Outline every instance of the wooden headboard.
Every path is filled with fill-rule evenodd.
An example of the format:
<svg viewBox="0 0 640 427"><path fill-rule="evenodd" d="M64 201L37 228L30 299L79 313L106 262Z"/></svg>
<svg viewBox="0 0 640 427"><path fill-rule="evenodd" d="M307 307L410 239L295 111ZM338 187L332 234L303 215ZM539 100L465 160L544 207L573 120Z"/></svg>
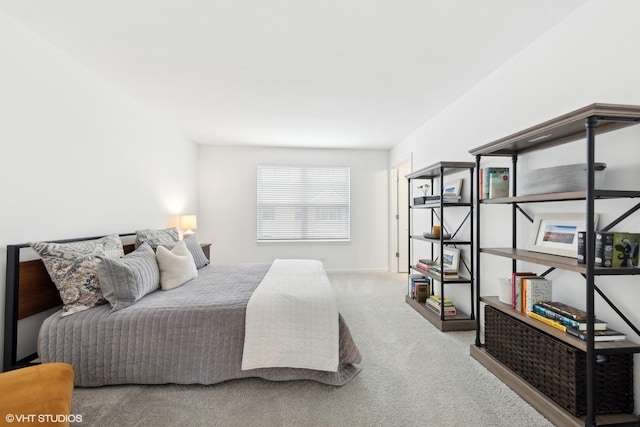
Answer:
<svg viewBox="0 0 640 427"><path fill-rule="evenodd" d="M19 360L17 358L18 332L18 321L62 305L58 290L52 281L41 259L21 261L21 251L30 247L28 243L7 246L6 283L4 337L4 350L3 371L31 365L37 357L37 352ZM55 243L66 243L97 239L104 236L51 241ZM125 254L134 250L134 243L123 244ZM135 235L135 233L120 234L121 238Z"/></svg>

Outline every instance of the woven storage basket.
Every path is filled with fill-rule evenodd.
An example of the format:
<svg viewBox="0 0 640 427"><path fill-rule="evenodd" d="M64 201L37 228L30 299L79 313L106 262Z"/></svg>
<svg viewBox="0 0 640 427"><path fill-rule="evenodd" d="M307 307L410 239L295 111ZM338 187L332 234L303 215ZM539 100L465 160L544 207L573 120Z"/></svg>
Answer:
<svg viewBox="0 0 640 427"><path fill-rule="evenodd" d="M586 414L586 353L552 337L490 306L485 306L485 343L486 351L568 411L577 417ZM608 356L601 362L595 364L595 405L597 414L632 413L634 408L633 387L633 354L613 354Z"/></svg>

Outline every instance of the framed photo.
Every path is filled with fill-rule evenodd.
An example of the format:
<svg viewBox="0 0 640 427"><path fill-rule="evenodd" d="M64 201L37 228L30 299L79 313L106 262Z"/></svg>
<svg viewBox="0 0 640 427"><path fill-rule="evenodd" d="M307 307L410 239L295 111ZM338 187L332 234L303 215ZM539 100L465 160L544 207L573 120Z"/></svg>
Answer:
<svg viewBox="0 0 640 427"><path fill-rule="evenodd" d="M586 221L584 213L544 213L540 214L536 214L531 232L527 249L532 251L577 258L578 232L586 229ZM594 229L597 224L598 217L596 213L594 216Z"/></svg>
<svg viewBox="0 0 640 427"><path fill-rule="evenodd" d="M460 253L459 249L451 247L443 247L442 251L443 267L446 274L448 272L457 273L459 268Z"/></svg>
<svg viewBox="0 0 640 427"><path fill-rule="evenodd" d="M450 182L445 183L443 187L443 196L460 196L461 192L462 183L463 181L462 179L458 179Z"/></svg>

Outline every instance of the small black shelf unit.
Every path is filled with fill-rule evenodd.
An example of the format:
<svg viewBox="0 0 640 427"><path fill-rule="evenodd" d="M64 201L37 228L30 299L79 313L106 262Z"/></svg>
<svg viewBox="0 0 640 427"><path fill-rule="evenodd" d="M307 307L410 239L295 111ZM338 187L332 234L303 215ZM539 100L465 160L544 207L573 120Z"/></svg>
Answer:
<svg viewBox="0 0 640 427"><path fill-rule="evenodd" d="M440 314L436 313L424 303L420 303L415 300L407 293L405 301L441 331L445 332L449 331L472 330L476 328L473 263L473 214L474 204L470 202L440 202L425 204L413 204L413 186L416 180L424 180L428 182L434 194L443 194L445 183L445 177L456 174L468 174L468 185L474 186L474 162L467 162L441 161L407 175L409 202L409 230L408 267L409 275L418 274L440 283L440 288L442 299ZM442 254L442 248L449 246L454 247L462 251L468 250L470 258L468 263L464 262L461 255L460 277L454 278L444 278L436 274L416 268L413 250L414 242L421 242L430 245L431 254ZM459 285L468 286L470 298L470 313L465 313L458 308L456 316L444 317L444 301L447 285ZM439 238L429 238L419 234L414 234L414 215L421 211L426 211L432 225L441 224L441 233ZM446 212L451 209L463 209L462 218L455 229L448 230L445 220ZM469 226L468 238L460 237L462 227L468 222ZM443 271L443 260L440 255L440 271ZM444 238L445 233L450 234L449 238Z"/></svg>
<svg viewBox="0 0 640 427"><path fill-rule="evenodd" d="M476 197L476 286L477 302L476 311L480 310L481 302L498 310L586 353L586 416L579 418L573 417L519 377L485 351L481 340L479 318L475 344L471 346L471 355L479 361L528 401L539 411L557 425L640 425L640 421L635 414L616 414L604 415L596 414L595 389L595 377L596 357L600 355L640 353L640 345L630 341L599 343L594 342L594 296L597 292L629 326L636 334L640 332L614 304L594 282L595 277L601 275L629 275L640 274L640 268L613 269L594 266L595 237L594 220L594 199L633 198L640 197L640 191L622 191L600 190L594 188L595 140L596 135L634 125L640 123L640 106L604 104L593 104L471 150L470 153L476 157L476 173L479 178L482 156L511 157L512 197L480 200ZM498 301L496 297L482 296L480 276L480 253L512 259L512 271L516 271L516 260L530 262L555 269L575 272L582 275L586 281L587 341L581 341L542 323L534 321ZM584 199L586 216L586 264L578 264L576 259L527 251L516 247L516 220L517 212L525 213L519 205L527 203L557 202ZM586 173L586 188L582 191L520 196L516 194L517 162L518 156L583 139L585 143L587 164ZM499 204L510 205L512 210L512 246L507 248L481 248L480 224L481 208L483 204ZM639 202L601 230L609 230L640 208Z"/></svg>

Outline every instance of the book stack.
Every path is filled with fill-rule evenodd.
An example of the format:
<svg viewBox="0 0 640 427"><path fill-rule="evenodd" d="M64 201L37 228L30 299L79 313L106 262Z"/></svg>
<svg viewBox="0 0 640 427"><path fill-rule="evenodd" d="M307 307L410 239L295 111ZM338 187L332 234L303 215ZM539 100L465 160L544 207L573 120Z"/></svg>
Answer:
<svg viewBox="0 0 640 427"><path fill-rule="evenodd" d="M584 311L560 302L546 301L541 301L533 305L533 309L529 316L560 330L586 341L587 317L587 313ZM606 322L599 319L595 319L594 324L594 341L617 341L626 339L626 335L614 330L608 328Z"/></svg>
<svg viewBox="0 0 640 427"><path fill-rule="evenodd" d="M448 194L443 196L437 195L422 196L413 198L414 205L438 205L441 203L459 203L462 197L458 195L450 195Z"/></svg>
<svg viewBox="0 0 640 427"><path fill-rule="evenodd" d="M480 181L479 184L479 194L481 195L480 199L487 199L503 197L509 197L509 167L488 167L481 169L479 176Z"/></svg>
<svg viewBox="0 0 640 427"><path fill-rule="evenodd" d="M441 303L441 296L437 295L431 295L426 301L426 306L440 316L442 308ZM444 317L454 317L457 313L456 308L450 299L446 298L444 300Z"/></svg>
<svg viewBox="0 0 640 427"><path fill-rule="evenodd" d="M425 301L426 300L426 296L429 293L430 279L419 275L410 275L409 294L412 299L418 299L420 303Z"/></svg>
<svg viewBox="0 0 640 427"><path fill-rule="evenodd" d="M439 263L436 261L429 260L425 259L419 259L419 260L416 265L416 268L423 271L427 272L431 272L433 266Z"/></svg>
<svg viewBox="0 0 640 427"><path fill-rule="evenodd" d="M440 262L436 261L424 259L420 259L416 265L418 269L435 275L442 276L443 279L459 278L458 270L448 269L445 267L444 276L440 270Z"/></svg>
<svg viewBox="0 0 640 427"><path fill-rule="evenodd" d="M446 195L442 196L438 195L433 195L435 196L426 196L426 200L425 204L429 204L452 203L456 203L460 202L461 198L461 196L457 195Z"/></svg>

